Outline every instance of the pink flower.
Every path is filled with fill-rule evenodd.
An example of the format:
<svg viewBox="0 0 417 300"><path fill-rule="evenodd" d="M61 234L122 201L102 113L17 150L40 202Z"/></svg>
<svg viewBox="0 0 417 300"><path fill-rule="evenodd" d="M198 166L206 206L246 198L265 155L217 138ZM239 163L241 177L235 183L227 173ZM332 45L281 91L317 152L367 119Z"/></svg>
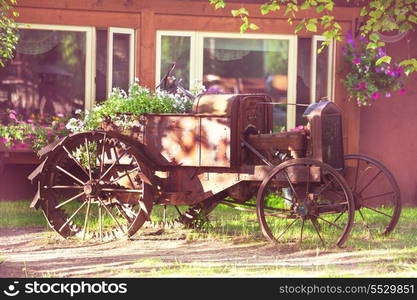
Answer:
<svg viewBox="0 0 417 300"><path fill-rule="evenodd" d="M372 98L376 100L377 99L380 97L380 93L379 92L375 92L372 94Z"/></svg>
<svg viewBox="0 0 417 300"><path fill-rule="evenodd" d="M401 95L404 95L406 92L407 91L403 88L399 90L399 94Z"/></svg>
<svg viewBox="0 0 417 300"><path fill-rule="evenodd" d="M15 121L18 121L15 114L11 113L9 113L9 118Z"/></svg>
<svg viewBox="0 0 417 300"><path fill-rule="evenodd" d="M3 137L1 139L2 143L5 143L9 140L7 138Z"/></svg>
<svg viewBox="0 0 417 300"><path fill-rule="evenodd" d="M391 98L391 93L387 92L385 95L385 97L389 98L390 96Z"/></svg>
<svg viewBox="0 0 417 300"><path fill-rule="evenodd" d="M55 135L54 134L53 130L49 129L51 130L48 130L48 134L51 136Z"/></svg>
<svg viewBox="0 0 417 300"><path fill-rule="evenodd" d="M354 58L353 61L354 64L356 65L360 64L361 61L360 58Z"/></svg>

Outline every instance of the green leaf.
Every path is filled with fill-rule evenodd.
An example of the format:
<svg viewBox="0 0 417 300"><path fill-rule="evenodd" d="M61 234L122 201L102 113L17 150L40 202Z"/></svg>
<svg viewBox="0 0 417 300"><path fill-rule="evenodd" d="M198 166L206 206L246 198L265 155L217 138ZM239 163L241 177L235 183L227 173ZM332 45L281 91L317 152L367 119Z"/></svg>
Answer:
<svg viewBox="0 0 417 300"><path fill-rule="evenodd" d="M235 17L241 15L249 15L249 13L247 9L245 8L241 8L237 10L231 10L232 15Z"/></svg>
<svg viewBox="0 0 417 300"><path fill-rule="evenodd" d="M408 18L409 21L413 23L417 24L417 17L413 15L410 15Z"/></svg>
<svg viewBox="0 0 417 300"><path fill-rule="evenodd" d="M256 24L252 23L249 24L249 29L254 30L258 30L259 28Z"/></svg>
<svg viewBox="0 0 417 300"><path fill-rule="evenodd" d="M376 42L380 39L380 36L376 33L372 33L369 37L371 41Z"/></svg>
<svg viewBox="0 0 417 300"><path fill-rule="evenodd" d="M303 10L306 10L311 8L311 3L310 5L309 1L305 1L301 4L300 8Z"/></svg>
<svg viewBox="0 0 417 300"><path fill-rule="evenodd" d="M366 16L368 13L367 9L365 8L367 7L362 7L360 12L360 16Z"/></svg>
<svg viewBox="0 0 417 300"><path fill-rule="evenodd" d="M388 65L391 61L391 57L389 56L384 56L380 58L374 63L377 65L379 65L383 63L388 63Z"/></svg>
<svg viewBox="0 0 417 300"><path fill-rule="evenodd" d="M317 25L313 23L307 23L306 25L306 29L309 31L313 32L317 32Z"/></svg>
<svg viewBox="0 0 417 300"><path fill-rule="evenodd" d="M303 21L302 23L299 23L296 27L294 31L296 33L302 29L304 25Z"/></svg>

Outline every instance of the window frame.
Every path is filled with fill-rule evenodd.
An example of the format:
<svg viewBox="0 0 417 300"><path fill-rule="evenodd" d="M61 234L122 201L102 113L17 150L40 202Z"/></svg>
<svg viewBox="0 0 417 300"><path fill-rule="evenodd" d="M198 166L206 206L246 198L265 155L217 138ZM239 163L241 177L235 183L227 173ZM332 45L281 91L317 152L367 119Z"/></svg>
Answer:
<svg viewBox="0 0 417 300"><path fill-rule="evenodd" d="M316 84L317 64L317 60L318 52L317 42L322 41L328 41L324 36L314 35L311 41L311 51L310 84L310 103L314 103L321 99L316 99ZM327 46L328 50L327 67L327 83L328 81L327 90L327 95L326 97L333 102L334 96L334 44L332 40L331 43Z"/></svg>
<svg viewBox="0 0 417 300"><path fill-rule="evenodd" d="M287 102L287 131L296 126L297 71L298 36L285 34L268 34L246 33L244 35L239 33L219 32L191 31L156 30L156 69L155 86L158 86L161 74L161 46L162 36L190 36L190 88L197 81L202 82L203 76L203 70L204 38L227 38L254 39L289 40L288 51L288 79ZM328 47L328 81L327 92L329 99L334 100L334 73L335 49L333 41ZM311 87L314 87L314 95L315 91L317 63L317 41L325 41L325 37L315 34L312 38L311 71L314 76L310 76L311 83ZM313 88L310 88L310 101L313 102L312 92Z"/></svg>
<svg viewBox="0 0 417 300"><path fill-rule="evenodd" d="M106 85L107 95L109 96L113 88L113 34L128 34L129 36L129 84L133 83L135 79L135 69L136 63L135 56L136 33L135 29L130 28L114 27L108 27L107 30L107 80Z"/></svg>
<svg viewBox="0 0 417 300"><path fill-rule="evenodd" d="M91 109L95 103L95 54L96 50L95 27L89 26L56 25L50 24L19 23L17 28L24 29L45 30L68 31L84 32L86 35L86 49L85 72L85 82L84 109Z"/></svg>

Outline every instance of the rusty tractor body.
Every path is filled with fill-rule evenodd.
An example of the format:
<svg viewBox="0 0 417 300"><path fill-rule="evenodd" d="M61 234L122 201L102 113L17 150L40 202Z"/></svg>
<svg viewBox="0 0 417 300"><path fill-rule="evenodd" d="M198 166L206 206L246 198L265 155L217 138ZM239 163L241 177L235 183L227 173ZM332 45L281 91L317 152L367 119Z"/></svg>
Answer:
<svg viewBox="0 0 417 300"><path fill-rule="evenodd" d="M190 224L200 217L202 213L206 215L220 204L256 212L264 236L270 240L292 242L295 236L301 241L316 240L320 243L342 245L346 240L352 227L355 211L365 220L364 209L387 218L380 233L386 234L392 231L398 220L401 208L399 189L391 173L379 162L364 155L343 155L342 112L333 102L323 101L310 105L304 114L309 124L300 131L273 132L272 101L267 95L206 94L195 98L192 112L187 114L146 114L138 116L136 125L124 131L111 122L103 122L103 130L76 134L65 138L59 143L44 150L42 163L29 178L39 185L32 206L43 210L51 227L64 237L76 235L86 238L108 239L133 235L151 216L152 206L157 205L189 206L189 210L180 217L185 223ZM380 190L383 185L387 190Z"/></svg>

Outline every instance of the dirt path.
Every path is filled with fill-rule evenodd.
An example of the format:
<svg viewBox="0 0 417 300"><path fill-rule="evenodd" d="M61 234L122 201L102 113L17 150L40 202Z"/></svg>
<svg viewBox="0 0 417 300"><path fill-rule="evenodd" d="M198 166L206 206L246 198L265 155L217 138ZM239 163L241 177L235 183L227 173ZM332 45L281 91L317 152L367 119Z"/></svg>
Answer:
<svg viewBox="0 0 417 300"><path fill-rule="evenodd" d="M190 276L213 276L218 277L241 276L296 276L294 277L340 275L344 274L361 276L367 269L366 265L371 265L381 256L377 253L363 252L357 253L346 250L332 250L322 254L316 250L301 251L287 246L280 246L263 243L243 244L209 240L199 241L186 241L185 234L178 230L159 232L155 229L146 231L132 240L124 240L101 244L82 243L72 240L61 240L55 233L46 231L42 228L25 228L23 229L1 229L0 242L0 268L0 277L118 277L141 276L157 269L187 267L194 270ZM171 272L166 276L175 276L175 272Z"/></svg>

